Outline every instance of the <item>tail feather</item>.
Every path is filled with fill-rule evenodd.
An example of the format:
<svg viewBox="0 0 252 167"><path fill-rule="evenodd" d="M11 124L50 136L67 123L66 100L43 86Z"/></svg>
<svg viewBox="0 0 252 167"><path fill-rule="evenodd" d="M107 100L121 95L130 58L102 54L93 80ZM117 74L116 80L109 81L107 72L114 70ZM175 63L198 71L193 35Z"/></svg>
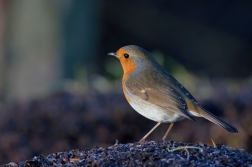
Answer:
<svg viewBox="0 0 252 167"><path fill-rule="evenodd" d="M199 107L200 109L200 115L210 121L227 130L228 132L233 133L238 133L238 130L234 127L226 122L222 120L210 112L205 109L201 107Z"/></svg>

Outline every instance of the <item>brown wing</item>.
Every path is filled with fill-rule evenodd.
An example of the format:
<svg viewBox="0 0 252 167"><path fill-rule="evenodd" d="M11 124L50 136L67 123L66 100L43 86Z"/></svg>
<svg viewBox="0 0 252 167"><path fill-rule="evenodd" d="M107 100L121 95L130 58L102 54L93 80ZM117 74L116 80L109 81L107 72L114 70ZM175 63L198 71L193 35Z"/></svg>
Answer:
<svg viewBox="0 0 252 167"><path fill-rule="evenodd" d="M168 73L164 74L167 76L168 80L165 80L174 87L178 88L176 89L178 90L182 92L183 92L183 93L193 104L197 106L199 105L197 101L189 92L186 88L182 85L172 76Z"/></svg>
<svg viewBox="0 0 252 167"><path fill-rule="evenodd" d="M176 113L191 120L194 120L192 116L187 112L186 107L186 103L182 96L174 89L166 85L165 89L161 88L160 85L154 84L151 86L148 84L149 82L140 81L139 79L133 79L129 78L125 81L125 85L128 91L144 100L154 104L158 106L167 110L168 111ZM152 86L155 85L154 87Z"/></svg>

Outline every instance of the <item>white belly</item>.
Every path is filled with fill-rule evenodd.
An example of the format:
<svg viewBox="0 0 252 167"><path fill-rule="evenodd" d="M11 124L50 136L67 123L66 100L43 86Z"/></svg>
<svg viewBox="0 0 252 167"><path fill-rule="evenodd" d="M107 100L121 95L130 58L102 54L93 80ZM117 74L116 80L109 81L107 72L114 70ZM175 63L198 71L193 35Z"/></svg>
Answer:
<svg viewBox="0 0 252 167"><path fill-rule="evenodd" d="M132 94L128 91L126 90L127 95L130 97L131 101L129 102L132 107L135 110L140 114L147 118L157 122L161 121L165 123L175 122L181 120L185 118L171 111L169 111L158 106L141 99L136 96Z"/></svg>

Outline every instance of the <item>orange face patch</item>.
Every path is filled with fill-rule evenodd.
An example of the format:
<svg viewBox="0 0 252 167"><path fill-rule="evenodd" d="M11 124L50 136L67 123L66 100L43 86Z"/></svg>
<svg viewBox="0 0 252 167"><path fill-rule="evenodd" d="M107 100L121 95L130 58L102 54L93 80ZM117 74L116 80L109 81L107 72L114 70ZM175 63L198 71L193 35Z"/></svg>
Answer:
<svg viewBox="0 0 252 167"><path fill-rule="evenodd" d="M124 54L128 54L124 49L120 48L117 52L118 58L120 61L123 68L124 74L123 79L127 79L128 78L128 74L129 75L136 69L136 65L133 59L130 55L130 53L128 58L126 58L124 56Z"/></svg>

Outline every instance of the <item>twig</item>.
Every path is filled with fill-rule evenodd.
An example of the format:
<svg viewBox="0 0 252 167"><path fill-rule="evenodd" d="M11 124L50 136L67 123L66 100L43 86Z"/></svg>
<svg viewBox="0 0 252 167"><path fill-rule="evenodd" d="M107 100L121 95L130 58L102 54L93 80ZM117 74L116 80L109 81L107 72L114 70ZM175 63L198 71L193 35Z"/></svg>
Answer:
<svg viewBox="0 0 252 167"><path fill-rule="evenodd" d="M189 153L188 149L199 149L201 153L202 151L203 153L203 149L199 147L191 146L182 146L172 149L170 149L170 143L167 147L168 152L172 152L181 150L185 150L187 153L187 159L189 159Z"/></svg>
<svg viewBox="0 0 252 167"><path fill-rule="evenodd" d="M217 147L214 141L213 140L212 138L211 140L214 147L214 148L218 148Z"/></svg>

